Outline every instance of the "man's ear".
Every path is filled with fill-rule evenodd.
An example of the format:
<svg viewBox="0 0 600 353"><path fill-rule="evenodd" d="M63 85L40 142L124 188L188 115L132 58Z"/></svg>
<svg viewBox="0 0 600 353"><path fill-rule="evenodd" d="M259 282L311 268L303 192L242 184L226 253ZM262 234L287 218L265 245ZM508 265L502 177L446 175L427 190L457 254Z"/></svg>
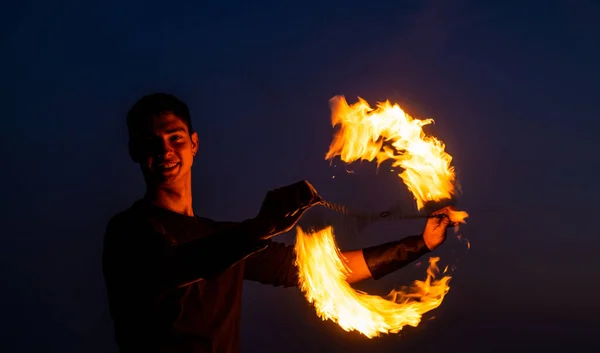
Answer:
<svg viewBox="0 0 600 353"><path fill-rule="evenodd" d="M199 141L197 132L193 132L191 135L192 149L193 156L195 156L197 154L199 147Z"/></svg>

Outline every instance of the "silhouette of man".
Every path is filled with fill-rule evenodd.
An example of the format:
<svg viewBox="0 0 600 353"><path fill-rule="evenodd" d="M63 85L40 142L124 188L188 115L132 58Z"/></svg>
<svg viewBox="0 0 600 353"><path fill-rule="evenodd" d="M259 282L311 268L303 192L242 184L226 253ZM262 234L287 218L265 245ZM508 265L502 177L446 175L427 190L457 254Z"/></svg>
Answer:
<svg viewBox="0 0 600 353"><path fill-rule="evenodd" d="M293 247L271 240L274 236L291 230L306 210L319 203L321 199L310 183L302 181L267 192L257 215L242 222L227 222L211 220L195 214L192 205L192 167L198 148L198 134L194 132L188 106L173 95L157 93L142 97L128 112L129 152L132 160L140 166L146 185L145 195L126 209L113 216L107 225L103 249L103 271L116 342L121 353L138 352L208 352L231 353L240 351L240 318L242 285L244 280L254 281L273 286L289 287L297 285L297 270L295 266ZM343 253L352 272L348 280L351 284L368 278L378 279L404 266L432 250L444 242L449 220L445 217L429 219L421 235L410 236L398 241ZM443 208L436 213L447 214L448 208Z"/></svg>

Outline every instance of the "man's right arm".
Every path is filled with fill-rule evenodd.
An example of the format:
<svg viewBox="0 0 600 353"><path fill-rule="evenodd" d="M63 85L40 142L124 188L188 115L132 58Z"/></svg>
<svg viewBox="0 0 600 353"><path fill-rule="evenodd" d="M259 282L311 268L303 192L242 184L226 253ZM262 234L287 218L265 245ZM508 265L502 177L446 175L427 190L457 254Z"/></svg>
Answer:
<svg viewBox="0 0 600 353"><path fill-rule="evenodd" d="M121 280L122 284L143 282L147 285L152 285L162 287L181 287L205 278L209 278L223 271L248 256L267 247L268 241L260 240L251 222L247 221L234 224L226 229L215 233L208 236L177 245L171 245L156 231L150 225L142 225L117 217L109 222L105 236L103 263L105 275L110 276L117 280Z"/></svg>
<svg viewBox="0 0 600 353"><path fill-rule="evenodd" d="M231 227L208 236L175 246L171 246L151 227L139 221L132 221L122 214L114 218L109 223L105 237L103 267L108 282L120 281L120 287L127 287L130 281L136 281L137 284L179 287L216 275L246 257L267 247L271 237L290 230L307 209L320 202L320 198L311 184L305 181L301 181L268 192L256 218L235 224Z"/></svg>

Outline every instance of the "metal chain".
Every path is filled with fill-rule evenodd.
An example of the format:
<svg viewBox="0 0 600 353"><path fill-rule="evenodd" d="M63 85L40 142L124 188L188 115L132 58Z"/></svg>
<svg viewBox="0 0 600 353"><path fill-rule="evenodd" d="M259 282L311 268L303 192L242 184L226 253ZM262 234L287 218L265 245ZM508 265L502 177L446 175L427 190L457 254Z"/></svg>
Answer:
<svg viewBox="0 0 600 353"><path fill-rule="evenodd" d="M397 212L393 212L385 211L378 214L376 213L362 212L351 210L346 206L328 201L323 200L321 205L328 209L329 209L345 216L351 217L363 220L369 220L369 221L386 219L387 220L401 220L414 219L429 218L425 215L406 215L400 210Z"/></svg>

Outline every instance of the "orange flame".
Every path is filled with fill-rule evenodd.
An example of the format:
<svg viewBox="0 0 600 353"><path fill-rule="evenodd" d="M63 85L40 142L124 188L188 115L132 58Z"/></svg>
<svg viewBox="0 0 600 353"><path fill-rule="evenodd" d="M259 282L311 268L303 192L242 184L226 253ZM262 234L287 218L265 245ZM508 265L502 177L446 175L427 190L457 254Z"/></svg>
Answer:
<svg viewBox="0 0 600 353"><path fill-rule="evenodd" d="M297 256L296 264L299 269L299 279L300 287L309 303L313 303L318 316L324 320L330 319L347 331L358 331L367 337L372 338L384 333L398 333L406 324L415 327L419 324L424 313L436 308L440 305L449 288L448 282L451 278L447 276L437 281L433 280L438 269L436 264L439 258L431 258L426 280L422 281L415 281L412 287L404 291L393 290L385 297L371 295L353 289L346 280L350 272L335 242L332 226L310 235L298 227L295 248Z"/></svg>
<svg viewBox="0 0 600 353"><path fill-rule="evenodd" d="M347 283L346 278L350 272L335 241L332 227L314 233L306 232L298 228L295 248L296 252L296 264L299 270L299 284L307 300L313 304L319 317L332 320L346 331L355 330L370 338L386 333L397 333L406 325L417 326L423 314L438 307L449 289L449 275L435 281L438 258L431 258L425 281L415 281L409 290L392 292L385 298L357 291ZM433 123L432 119L422 120L414 119L403 111L398 105L392 105L389 101L378 104L377 109L373 109L362 99L350 106L342 96L331 98L332 125L338 128L325 159L331 159L337 156L349 164L357 160L377 161L378 165L387 160L392 160L392 167L401 167L403 171L399 176L414 196L418 209L422 209L426 203L452 199L456 192L454 168L450 165L453 158L445 151L445 145L434 137L425 135L421 127ZM468 214L463 211L453 211L449 216L454 224L463 223Z"/></svg>
<svg viewBox="0 0 600 353"><path fill-rule="evenodd" d="M338 128L325 159L331 159L339 155L343 161L350 163L360 159L370 161L376 160L378 165L389 159L393 160L392 167L399 167L404 170L399 175L415 197L418 209L422 209L427 201L439 201L452 198L455 192L455 176L454 169L451 165L452 158L445 150L445 145L434 137L425 135L421 127L435 122L431 119L422 120L414 119L400 108L397 104L393 105L388 101L379 104L374 111L365 100L359 98L358 102L349 106L344 97L336 96L330 100L332 112L332 125Z"/></svg>

